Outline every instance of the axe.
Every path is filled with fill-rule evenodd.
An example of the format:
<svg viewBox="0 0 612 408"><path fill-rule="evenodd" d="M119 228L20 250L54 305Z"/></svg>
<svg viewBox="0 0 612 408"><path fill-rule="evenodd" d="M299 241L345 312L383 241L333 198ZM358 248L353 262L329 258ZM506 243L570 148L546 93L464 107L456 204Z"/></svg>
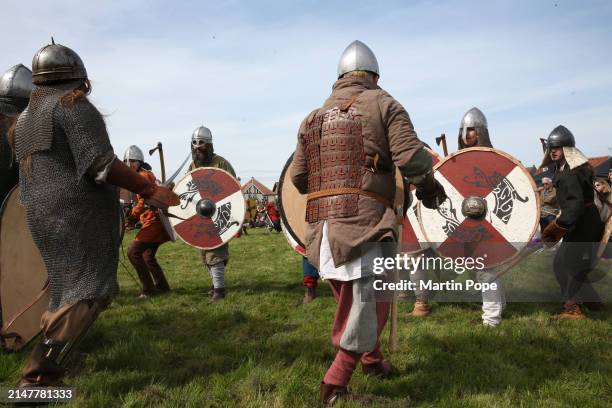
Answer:
<svg viewBox="0 0 612 408"><path fill-rule="evenodd" d="M162 143L158 142L156 146L152 149L149 150L149 155L151 156L157 149L159 152L161 170L162 183L165 183L165 167L164 160Z"/></svg>
<svg viewBox="0 0 612 408"><path fill-rule="evenodd" d="M440 137L436 137L435 140L437 145L440 146L440 144L442 144L444 156L448 156L448 152L446 140L446 137L444 133L442 133Z"/></svg>

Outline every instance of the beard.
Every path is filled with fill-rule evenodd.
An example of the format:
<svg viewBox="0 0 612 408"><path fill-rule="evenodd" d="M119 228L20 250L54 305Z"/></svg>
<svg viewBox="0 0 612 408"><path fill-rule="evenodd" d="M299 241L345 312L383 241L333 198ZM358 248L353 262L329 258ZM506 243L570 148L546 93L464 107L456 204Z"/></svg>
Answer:
<svg viewBox="0 0 612 408"><path fill-rule="evenodd" d="M206 147L204 149L196 148L192 148L192 157L195 164L199 167L207 166L211 164L214 156L214 149L212 144L206 144Z"/></svg>

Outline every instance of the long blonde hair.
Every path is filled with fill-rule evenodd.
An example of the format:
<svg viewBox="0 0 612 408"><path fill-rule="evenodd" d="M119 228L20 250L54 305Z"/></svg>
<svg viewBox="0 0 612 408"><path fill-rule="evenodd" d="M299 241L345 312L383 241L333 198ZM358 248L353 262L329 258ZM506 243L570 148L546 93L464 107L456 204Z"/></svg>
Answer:
<svg viewBox="0 0 612 408"><path fill-rule="evenodd" d="M84 99L90 94L92 89L90 81L86 78L78 87L67 93L60 98L60 103L65 106L69 106L73 105L77 102Z"/></svg>

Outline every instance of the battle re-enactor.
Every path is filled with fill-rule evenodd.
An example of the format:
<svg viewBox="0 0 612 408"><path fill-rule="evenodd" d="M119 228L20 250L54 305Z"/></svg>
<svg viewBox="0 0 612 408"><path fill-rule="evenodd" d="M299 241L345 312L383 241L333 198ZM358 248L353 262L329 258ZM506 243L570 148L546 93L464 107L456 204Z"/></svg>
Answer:
<svg viewBox="0 0 612 408"><path fill-rule="evenodd" d="M86 98L91 89L86 70L81 58L70 48L54 43L41 48L35 55L32 64L32 79L35 86L27 107L17 120L14 135L14 148L16 160L19 164L21 200L26 210L27 223L33 239L41 254L47 271L50 296L48 309L41 317L43 340L34 347L23 371L20 386L52 386L61 384L65 371L62 364L64 358L118 291L117 273L120 233L120 211L116 185L139 194L151 204L163 209L180 202L173 192L142 177L115 156L102 115Z"/></svg>
<svg viewBox="0 0 612 408"><path fill-rule="evenodd" d="M365 292L373 293L373 275L361 269L361 250L367 242L397 241L396 216L393 206L395 191L395 167L417 187L416 195L428 207L435 208L446 199L443 187L433 178L431 157L417 137L407 112L402 105L377 85L379 74L378 62L370 49L363 42L355 41L344 51L338 66L338 79L333 86L332 94L323 105L310 113L300 126L297 145L293 160L292 182L302 194L307 194L306 220L307 224L305 243L308 260L319 269L322 278L329 280L337 305L332 332L332 343L339 349L335 359L320 385L320 400L328 406L347 394L347 386L359 360L365 373L387 377L391 372L391 366L383 357L378 339L387 319L390 304L386 302L363 302L359 295Z"/></svg>

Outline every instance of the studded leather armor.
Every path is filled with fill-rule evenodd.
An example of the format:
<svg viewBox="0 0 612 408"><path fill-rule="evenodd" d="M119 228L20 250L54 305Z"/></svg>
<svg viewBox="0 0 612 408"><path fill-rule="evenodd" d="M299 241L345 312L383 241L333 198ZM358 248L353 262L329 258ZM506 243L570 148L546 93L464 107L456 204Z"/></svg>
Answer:
<svg viewBox="0 0 612 408"><path fill-rule="evenodd" d="M358 206L359 194L362 184L362 178L365 171L365 157L363 145L362 126L359 115L356 109L349 104L344 108L335 107L324 112L315 112L308 122L303 141L307 158L308 174L308 193L309 197L306 210L306 220L310 223L328 219L353 216L358 214Z"/></svg>

